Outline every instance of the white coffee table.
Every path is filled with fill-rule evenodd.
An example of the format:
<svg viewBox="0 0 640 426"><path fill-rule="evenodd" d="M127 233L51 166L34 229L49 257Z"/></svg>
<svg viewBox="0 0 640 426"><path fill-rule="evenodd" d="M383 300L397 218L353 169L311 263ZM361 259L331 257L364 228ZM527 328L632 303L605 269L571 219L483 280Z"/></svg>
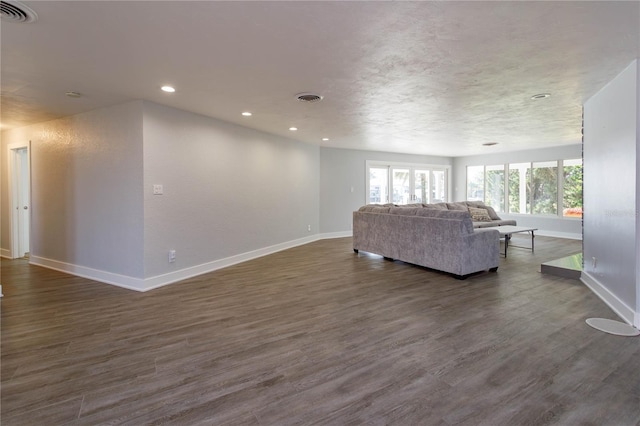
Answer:
<svg viewBox="0 0 640 426"><path fill-rule="evenodd" d="M531 247L512 246L514 247L529 248L533 253L534 249L534 237L535 239L534 231L538 230L538 228L519 226L506 225L504 226L500 226L496 228L499 231L500 237L505 239L505 246L504 255L506 259L507 253L512 234L516 233L520 233L529 232L531 236Z"/></svg>

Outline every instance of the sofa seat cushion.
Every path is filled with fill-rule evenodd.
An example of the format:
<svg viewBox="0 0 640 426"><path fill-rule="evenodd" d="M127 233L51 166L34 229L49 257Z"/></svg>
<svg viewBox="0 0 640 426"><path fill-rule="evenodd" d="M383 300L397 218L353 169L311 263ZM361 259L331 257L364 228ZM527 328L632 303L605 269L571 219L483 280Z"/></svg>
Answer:
<svg viewBox="0 0 640 426"><path fill-rule="evenodd" d="M517 222L514 220L493 220L490 222L473 222L473 227L476 228L484 228L502 226L507 225L511 225L516 226Z"/></svg>

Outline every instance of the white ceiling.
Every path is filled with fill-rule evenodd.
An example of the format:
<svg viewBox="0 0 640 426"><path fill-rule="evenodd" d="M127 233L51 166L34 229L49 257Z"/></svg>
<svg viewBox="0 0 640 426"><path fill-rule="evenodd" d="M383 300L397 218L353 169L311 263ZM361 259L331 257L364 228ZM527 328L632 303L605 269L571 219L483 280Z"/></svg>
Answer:
<svg viewBox="0 0 640 426"><path fill-rule="evenodd" d="M2 129L25 125L137 99L145 99L301 141L333 147L450 156L479 154L579 143L581 139L581 105L640 55L640 2L497 2L493 1L451 2L295 2L213 2L163 1L157 2L23 1L39 15L35 24L1 23ZM298 92L314 92L324 96L323 102L306 104L294 99ZM165 84L175 85L176 93L166 94L158 89ZM533 101L531 95L549 91L551 98ZM79 100L64 96L67 90L84 94ZM499 142L495 147L482 147L484 142ZM252 111L253 117L241 117L242 111ZM291 125L300 128L295 134L287 130Z"/></svg>

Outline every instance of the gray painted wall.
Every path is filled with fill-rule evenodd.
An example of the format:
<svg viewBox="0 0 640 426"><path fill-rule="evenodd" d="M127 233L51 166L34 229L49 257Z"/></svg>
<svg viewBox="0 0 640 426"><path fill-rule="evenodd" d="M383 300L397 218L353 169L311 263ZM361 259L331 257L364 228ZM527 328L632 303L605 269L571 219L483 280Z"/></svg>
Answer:
<svg viewBox="0 0 640 426"><path fill-rule="evenodd" d="M517 163L582 158L582 146L578 144L530 150L481 155L477 156L456 157L453 161L453 171L454 175L453 186L454 201L466 200L466 166L483 165L496 165L510 163ZM501 217L507 219L515 219L519 226L528 226L540 228L539 234L543 234L574 238L581 238L582 230L582 221L574 218L561 218L546 216L537 216L522 214L512 214L500 213Z"/></svg>
<svg viewBox="0 0 640 426"><path fill-rule="evenodd" d="M638 173L638 164L640 164L640 71L638 68L638 58L635 62L636 70L636 197L636 253L636 305L634 325L636 328L640 328L640 238L638 238L638 233L640 230L640 195L640 173Z"/></svg>
<svg viewBox="0 0 640 426"><path fill-rule="evenodd" d="M367 160L398 162L438 165L452 165L452 159L448 157L440 157L379 152L326 148L322 147L320 151L320 229L321 233L326 234L351 231L352 221L352 212L366 203L366 186L365 165Z"/></svg>
<svg viewBox="0 0 640 426"><path fill-rule="evenodd" d="M584 104L584 205L585 209L584 232L584 249L585 265L584 272L613 294L637 315L640 311L637 300L638 285L636 276L637 264L637 212L636 208L638 189L636 185L638 177L637 169L638 117L638 91L637 60ZM598 260L595 268L591 263L594 257Z"/></svg>
<svg viewBox="0 0 640 426"><path fill-rule="evenodd" d="M635 61L636 71L636 194L635 198L636 206L635 212L636 228L636 271L635 275L636 279L636 303L634 325L636 328L640 328L640 240L638 237L638 231L640 229L640 174L637 169L638 164L640 164L640 71L638 68L639 59Z"/></svg>
<svg viewBox="0 0 640 426"><path fill-rule="evenodd" d="M144 246L145 276L150 277L313 235L319 233L319 147L273 136L229 123L152 103L144 102ZM153 184L163 184L165 195L153 195ZM170 264L167 259L169 249L176 249L177 261Z"/></svg>
<svg viewBox="0 0 640 426"><path fill-rule="evenodd" d="M2 180L3 206L8 206L6 145L31 140L31 252L32 256L133 277L141 278L144 274L142 259L143 248L142 149L142 102L133 102L94 111L2 133ZM9 212L3 207L1 216L2 228L2 248L9 249Z"/></svg>

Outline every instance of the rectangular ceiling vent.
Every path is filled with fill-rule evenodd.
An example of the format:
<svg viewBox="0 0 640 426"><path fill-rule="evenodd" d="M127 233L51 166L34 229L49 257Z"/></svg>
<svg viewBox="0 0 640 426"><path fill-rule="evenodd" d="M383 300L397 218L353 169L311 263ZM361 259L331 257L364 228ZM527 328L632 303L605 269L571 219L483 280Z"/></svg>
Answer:
<svg viewBox="0 0 640 426"><path fill-rule="evenodd" d="M18 23L31 23L37 21L37 14L27 6L17 1L0 1L0 16L2 21Z"/></svg>

